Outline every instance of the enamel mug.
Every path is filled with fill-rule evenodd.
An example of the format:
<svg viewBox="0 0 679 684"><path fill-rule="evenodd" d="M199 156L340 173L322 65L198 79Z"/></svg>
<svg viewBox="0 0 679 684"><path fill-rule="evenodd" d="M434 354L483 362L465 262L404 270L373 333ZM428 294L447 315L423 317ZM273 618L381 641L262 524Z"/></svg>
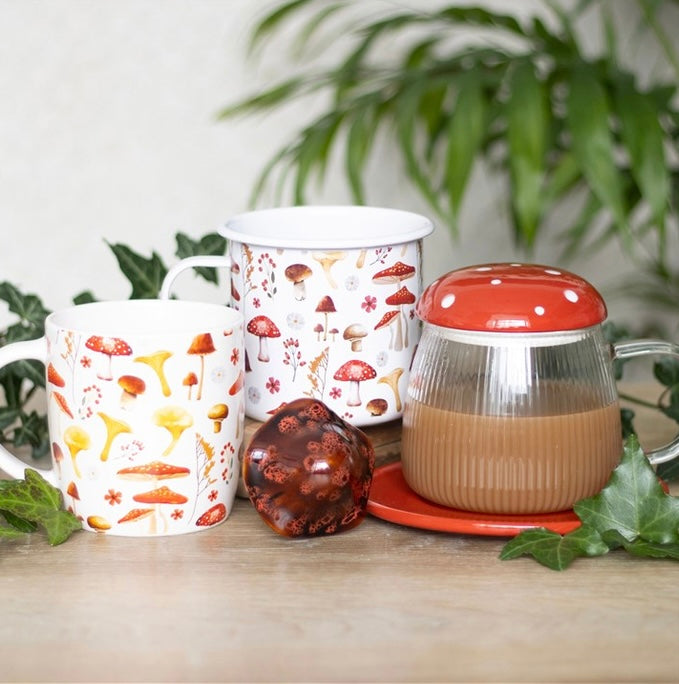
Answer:
<svg viewBox="0 0 679 684"><path fill-rule="evenodd" d="M228 254L223 257L192 257L179 262L167 274L160 294L167 299L176 276L187 268L198 266L218 266L230 268L230 304L245 315L245 367L246 415L264 422L281 406L304 396L322 401L350 424L365 426L401 418L410 362L420 334L420 324L415 315L415 303L421 292L422 240L434 230L430 220L417 214L393 209L352 206L304 206L256 211L233 217L219 231L228 241Z"/></svg>

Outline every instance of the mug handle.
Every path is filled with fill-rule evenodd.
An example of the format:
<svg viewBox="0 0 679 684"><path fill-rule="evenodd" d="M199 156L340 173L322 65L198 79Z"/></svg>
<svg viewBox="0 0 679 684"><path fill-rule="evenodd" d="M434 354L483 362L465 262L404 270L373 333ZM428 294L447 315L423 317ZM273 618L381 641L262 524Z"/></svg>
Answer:
<svg viewBox="0 0 679 684"><path fill-rule="evenodd" d="M18 360L34 359L46 364L47 352L47 342L45 336L37 339L13 343L0 348L0 368ZM18 479L23 479L25 469L28 468L37 472L47 481L54 486L57 486L57 476L54 469L43 469L32 467L21 460L0 444L0 469L12 477Z"/></svg>
<svg viewBox="0 0 679 684"><path fill-rule="evenodd" d="M199 255L182 259L169 269L164 279L159 292L159 299L169 299L172 285L177 276L186 269L200 267L230 268L234 262L230 256L226 255L219 256L215 255Z"/></svg>
<svg viewBox="0 0 679 684"><path fill-rule="evenodd" d="M622 361L638 357L653 355L665 355L679 360L679 345L661 340L651 339L641 339L615 343L612 345L613 359ZM646 454L651 464L655 465L669 461L679 456L679 433L671 442L664 446L650 451Z"/></svg>

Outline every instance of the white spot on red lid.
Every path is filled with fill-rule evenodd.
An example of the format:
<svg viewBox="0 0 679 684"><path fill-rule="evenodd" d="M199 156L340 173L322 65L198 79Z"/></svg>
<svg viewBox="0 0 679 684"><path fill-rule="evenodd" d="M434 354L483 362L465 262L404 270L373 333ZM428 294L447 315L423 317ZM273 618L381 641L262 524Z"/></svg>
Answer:
<svg viewBox="0 0 679 684"><path fill-rule="evenodd" d="M537 306L534 308L534 312L539 316L540 316L544 315L545 311L545 308L541 306Z"/></svg>
<svg viewBox="0 0 679 684"><path fill-rule="evenodd" d="M545 273L553 275L561 275L561 271L559 271L555 269L545 269Z"/></svg>
<svg viewBox="0 0 679 684"><path fill-rule="evenodd" d="M492 270L492 267L488 266L481 266L476 269L476 271L481 272L489 271Z"/></svg>
<svg viewBox="0 0 679 684"><path fill-rule="evenodd" d="M490 282L491 285L498 285L502 283L501 279L495 278L496 279L492 279Z"/></svg>
<svg viewBox="0 0 679 684"><path fill-rule="evenodd" d="M449 293L444 296L441 301L441 308L447 309L451 307L454 303L456 299L456 295L453 293Z"/></svg>
<svg viewBox="0 0 679 684"><path fill-rule="evenodd" d="M567 300L573 303L574 303L578 302L579 298L578 294L572 290L568 289L564 291L564 295Z"/></svg>

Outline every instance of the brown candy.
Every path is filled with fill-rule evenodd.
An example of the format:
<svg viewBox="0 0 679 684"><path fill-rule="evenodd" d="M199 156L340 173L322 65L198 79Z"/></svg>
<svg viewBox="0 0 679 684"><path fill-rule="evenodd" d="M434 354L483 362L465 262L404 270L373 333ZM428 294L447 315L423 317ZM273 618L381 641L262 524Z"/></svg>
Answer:
<svg viewBox="0 0 679 684"><path fill-rule="evenodd" d="M375 458L371 442L362 431L346 422L319 400L301 398L285 405L255 433L244 455L243 478L249 496L257 512L274 531L287 537L316 536L335 533L356 527L364 518L371 484Z"/></svg>

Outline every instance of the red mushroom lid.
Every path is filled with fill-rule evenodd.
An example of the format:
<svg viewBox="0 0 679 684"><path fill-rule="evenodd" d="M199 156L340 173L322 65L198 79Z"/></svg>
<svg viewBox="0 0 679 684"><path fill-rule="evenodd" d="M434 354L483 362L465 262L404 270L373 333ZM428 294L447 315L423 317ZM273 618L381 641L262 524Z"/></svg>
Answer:
<svg viewBox="0 0 679 684"><path fill-rule="evenodd" d="M584 328L599 324L606 318L606 306L599 292L583 278L562 269L532 264L495 263L458 269L440 277L425 290L416 307L417 314L423 321L447 328L474 331L499 332L552 332Z"/></svg>

